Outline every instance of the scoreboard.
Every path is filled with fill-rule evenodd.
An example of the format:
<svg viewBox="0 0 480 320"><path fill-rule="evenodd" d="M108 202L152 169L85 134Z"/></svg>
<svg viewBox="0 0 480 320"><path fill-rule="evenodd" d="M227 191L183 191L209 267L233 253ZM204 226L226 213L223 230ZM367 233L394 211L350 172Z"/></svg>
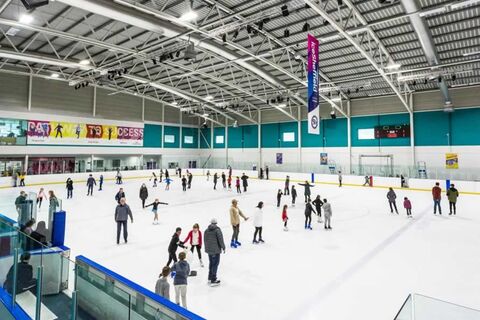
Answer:
<svg viewBox="0 0 480 320"><path fill-rule="evenodd" d="M375 129L375 137L376 139L387 138L401 138L410 137L410 125L383 125L381 126L376 126Z"/></svg>

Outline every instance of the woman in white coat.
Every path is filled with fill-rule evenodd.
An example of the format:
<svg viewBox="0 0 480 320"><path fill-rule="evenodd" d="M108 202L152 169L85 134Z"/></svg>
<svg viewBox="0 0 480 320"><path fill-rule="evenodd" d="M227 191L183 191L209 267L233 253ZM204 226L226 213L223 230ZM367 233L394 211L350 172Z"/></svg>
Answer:
<svg viewBox="0 0 480 320"><path fill-rule="evenodd" d="M260 201L256 207L257 208L254 214L254 218L253 221L255 229L253 244L264 243L264 241L262 238L263 214L263 210L262 210L264 205L262 201ZM257 242L257 233L259 235L259 239Z"/></svg>

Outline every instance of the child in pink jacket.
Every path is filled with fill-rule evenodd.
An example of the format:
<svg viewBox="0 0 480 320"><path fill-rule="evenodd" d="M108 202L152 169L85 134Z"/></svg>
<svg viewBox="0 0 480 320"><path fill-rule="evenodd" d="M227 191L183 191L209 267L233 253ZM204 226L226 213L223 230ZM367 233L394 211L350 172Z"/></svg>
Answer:
<svg viewBox="0 0 480 320"><path fill-rule="evenodd" d="M412 205L410 201L407 197L404 197L404 203L403 203L405 210L406 208L407 216L408 218L412 218L412 212L411 214Z"/></svg>

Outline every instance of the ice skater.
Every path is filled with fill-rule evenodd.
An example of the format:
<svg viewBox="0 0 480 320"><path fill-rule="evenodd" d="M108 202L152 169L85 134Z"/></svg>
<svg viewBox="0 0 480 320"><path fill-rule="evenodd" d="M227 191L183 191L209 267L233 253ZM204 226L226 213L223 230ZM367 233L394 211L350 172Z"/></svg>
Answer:
<svg viewBox="0 0 480 320"><path fill-rule="evenodd" d="M266 165L265 170L266 179L269 180L269 167L267 166Z"/></svg>
<svg viewBox="0 0 480 320"><path fill-rule="evenodd" d="M288 227L287 225L288 221L288 217L287 210L288 206L286 205L283 206L282 215L282 220L284 223L284 231L288 231Z"/></svg>
<svg viewBox="0 0 480 320"><path fill-rule="evenodd" d="M181 180L182 184L182 189L184 192L187 191L187 180L185 176L183 176Z"/></svg>
<svg viewBox="0 0 480 320"><path fill-rule="evenodd" d="M170 190L170 185L172 181L172 179L168 178L165 179L166 187L165 185L165 190Z"/></svg>
<svg viewBox="0 0 480 320"><path fill-rule="evenodd" d="M227 187L226 184L226 176L224 172L222 172L221 177L222 181L222 185L224 189Z"/></svg>
<svg viewBox="0 0 480 320"><path fill-rule="evenodd" d="M102 191L104 179L104 177L102 173L99 178L99 190L97 191Z"/></svg>
<svg viewBox="0 0 480 320"><path fill-rule="evenodd" d="M259 173L259 179L261 179L261 181L264 177L264 172L263 168L260 168Z"/></svg>
<svg viewBox="0 0 480 320"><path fill-rule="evenodd" d="M205 267L202 261L201 247L202 249L202 233L199 229L199 224L195 222L192 229L188 234L183 243L189 243L189 248L192 253L193 253L196 248L197 252L201 267Z"/></svg>
<svg viewBox="0 0 480 320"><path fill-rule="evenodd" d="M21 172L19 175L20 183L19 185L20 187L25 186L25 182L26 174L25 172Z"/></svg>
<svg viewBox="0 0 480 320"><path fill-rule="evenodd" d="M214 218L212 218L208 227L204 232L205 251L208 255L209 259L209 267L208 282L210 286L216 286L220 284L220 280L217 278L217 274L218 268L220 261L220 256L221 252L225 253L225 247L223 235L221 229L217 225L217 220Z"/></svg>
<svg viewBox="0 0 480 320"><path fill-rule="evenodd" d="M245 193L246 191L247 193L248 181L249 177L244 174L246 173L242 173L241 179L242 181L242 185Z"/></svg>
<svg viewBox="0 0 480 320"><path fill-rule="evenodd" d="M178 175L181 179L182 176L182 170L179 166L177 169Z"/></svg>
<svg viewBox="0 0 480 320"><path fill-rule="evenodd" d="M168 278L170 274L171 270L169 267L165 266L164 268L163 266L162 272L159 276L159 278L156 283L155 288L155 293L160 296L164 297L165 299L170 300L170 285L168 281Z"/></svg>
<svg viewBox="0 0 480 320"><path fill-rule="evenodd" d="M159 177L159 181L161 184L163 177L163 173L164 175L163 170L164 169L160 169Z"/></svg>
<svg viewBox="0 0 480 320"><path fill-rule="evenodd" d="M323 199L323 207L325 220L324 227L326 229L332 229L331 227L331 223L332 211L331 204L327 202L327 199Z"/></svg>
<svg viewBox="0 0 480 320"><path fill-rule="evenodd" d="M165 179L168 179L170 177L169 174L168 169L165 169Z"/></svg>
<svg viewBox="0 0 480 320"><path fill-rule="evenodd" d="M191 185L192 183L193 177L192 173L188 173L188 179L187 183L188 189L191 189Z"/></svg>
<svg viewBox="0 0 480 320"><path fill-rule="evenodd" d="M148 197L148 190L144 182L141 186L139 193L139 198L141 199L142 203L142 209L145 209L145 204L146 200Z"/></svg>
<svg viewBox="0 0 480 320"><path fill-rule="evenodd" d="M284 195L290 195L290 178L287 174L285 181L284 190Z"/></svg>
<svg viewBox="0 0 480 320"><path fill-rule="evenodd" d="M115 210L115 220L117 224L117 245L119 244L121 231L123 226L123 234L124 242L127 243L128 239L128 232L127 228L128 218L129 216L131 220L131 223L133 223L133 216L130 208L126 203L126 202L125 198L122 198L117 206Z"/></svg>
<svg viewBox="0 0 480 320"><path fill-rule="evenodd" d="M175 232L172 237L168 247L168 251L169 257L166 266L169 266L172 261L175 263L178 261L177 258L176 252L179 246L183 248L185 248L179 237L180 237L182 229L179 227L177 227Z"/></svg>
<svg viewBox="0 0 480 320"><path fill-rule="evenodd" d="M235 182L237 193L239 193L240 195L241 191L240 183L240 179L237 175L236 180L236 182Z"/></svg>
<svg viewBox="0 0 480 320"><path fill-rule="evenodd" d="M236 248L242 244L238 241L238 238L240 230L240 217L242 217L246 222L249 218L244 215L238 206L238 201L235 199L232 200L232 205L230 209L230 218L233 231L231 242L231 248Z"/></svg>
<svg viewBox="0 0 480 320"><path fill-rule="evenodd" d="M449 208L450 210L449 215L456 215L456 203L459 196L459 193L454 184L451 184L450 188L447 191L447 195L449 202Z"/></svg>
<svg viewBox="0 0 480 320"><path fill-rule="evenodd" d="M364 182L363 186L370 186L370 179L368 175L367 174L364 178Z"/></svg>
<svg viewBox="0 0 480 320"><path fill-rule="evenodd" d="M310 182L306 181L304 182L306 183L299 183L299 185L304 186L304 191L305 203L307 203L311 201L311 188L315 186L308 183Z"/></svg>
<svg viewBox="0 0 480 320"><path fill-rule="evenodd" d="M117 169L116 178L116 184L122 184L122 175L119 169Z"/></svg>
<svg viewBox="0 0 480 320"><path fill-rule="evenodd" d="M216 190L216 186L218 181L218 175L215 171L213 178L213 179L214 188L212 189Z"/></svg>
<svg viewBox="0 0 480 320"><path fill-rule="evenodd" d="M229 191L233 190L232 189L231 186L232 188L232 176L228 176L227 180L228 190Z"/></svg>
<svg viewBox="0 0 480 320"><path fill-rule="evenodd" d="M323 205L323 201L321 199L320 195L317 195L314 201L312 202L315 206L317 213L318 218L317 221L318 223L322 223L321 209Z"/></svg>
<svg viewBox="0 0 480 320"><path fill-rule="evenodd" d="M44 191L44 188L40 188L39 193L38 191L36 202L38 206L38 209L41 209L42 202L44 198L47 199L46 195Z"/></svg>
<svg viewBox="0 0 480 320"><path fill-rule="evenodd" d="M296 189L294 185L292 185L291 192L292 207L293 206L295 206L295 202L297 197L297 193Z"/></svg>
<svg viewBox="0 0 480 320"><path fill-rule="evenodd" d="M412 218L412 214L411 209L412 211L412 205L410 200L406 197L404 197L404 200L403 205L406 210L406 213L408 218Z"/></svg>
<svg viewBox="0 0 480 320"><path fill-rule="evenodd" d="M119 190L116 194L115 196L115 200L116 200L119 205L122 198L127 198L125 197L125 193L123 189L124 188L119 188Z"/></svg>
<svg viewBox="0 0 480 320"><path fill-rule="evenodd" d="M206 177L207 177L207 181L209 181L210 177L210 175L211 175L209 170L207 170Z"/></svg>
<svg viewBox="0 0 480 320"><path fill-rule="evenodd" d="M229 164L228 169L228 175L231 176L232 176L232 171L233 171L231 166Z"/></svg>
<svg viewBox="0 0 480 320"><path fill-rule="evenodd" d="M342 187L342 182L343 178L342 171L338 171L338 175L339 187Z"/></svg>
<svg viewBox="0 0 480 320"><path fill-rule="evenodd" d="M279 190L278 188L277 195L277 208L279 208L281 203L281 200L283 193L280 188Z"/></svg>
<svg viewBox="0 0 480 320"><path fill-rule="evenodd" d="M93 188L95 184L96 186L96 181L92 174L89 174L89 178L87 180L87 195L93 196Z"/></svg>
<svg viewBox="0 0 480 320"><path fill-rule="evenodd" d="M73 180L71 178L67 178L66 183L67 195L67 199L72 198L73 196Z"/></svg>
<svg viewBox="0 0 480 320"><path fill-rule="evenodd" d="M186 259L186 252L180 252L179 257L180 261L174 264L171 270L174 277L175 301L177 305L180 305L180 296L183 308L187 308L187 279L190 273L190 267L188 263L185 259Z"/></svg>
<svg viewBox="0 0 480 320"><path fill-rule="evenodd" d="M265 243L262 237L263 225L263 208L264 204L261 200L256 207L256 210L254 214L253 221L253 222L255 229L253 240L253 244ZM257 233L259 235L259 239L257 242Z"/></svg>
<svg viewBox="0 0 480 320"><path fill-rule="evenodd" d="M157 187L157 183L158 179L156 174L154 173L156 172L152 172L152 177L150 178L150 182L153 178L153 187Z"/></svg>
<svg viewBox="0 0 480 320"><path fill-rule="evenodd" d="M316 213L310 201L306 203L305 208L305 213L304 211L305 217L305 229L313 230L312 229L311 224L311 220L312 212L315 213Z"/></svg>
<svg viewBox="0 0 480 320"><path fill-rule="evenodd" d="M158 198L154 200L155 201L145 206L145 208L148 207L152 206L152 212L154 213L154 217L153 224L158 224L158 206L161 205L168 205L168 203L162 202L160 202Z"/></svg>
<svg viewBox="0 0 480 320"><path fill-rule="evenodd" d="M393 188L390 187L388 192L386 196L388 200L391 212L392 213L393 213L393 209L395 209L395 212L399 215L396 204L396 199L397 197L395 192L394 192Z"/></svg>
<svg viewBox="0 0 480 320"><path fill-rule="evenodd" d="M436 214L437 208L438 206L438 210L440 215L442 214L441 209L441 196L442 190L439 185L440 185L439 182L436 182L434 187L432 189L432 195L434 203L434 214Z"/></svg>

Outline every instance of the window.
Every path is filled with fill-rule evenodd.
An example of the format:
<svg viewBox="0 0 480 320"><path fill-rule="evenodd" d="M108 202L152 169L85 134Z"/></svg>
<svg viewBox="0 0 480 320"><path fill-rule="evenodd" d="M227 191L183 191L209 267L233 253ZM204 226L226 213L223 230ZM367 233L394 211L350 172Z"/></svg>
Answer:
<svg viewBox="0 0 480 320"><path fill-rule="evenodd" d="M375 129L373 128L370 128L366 129L358 129L358 139L361 140L370 140L375 139Z"/></svg>
<svg viewBox="0 0 480 320"><path fill-rule="evenodd" d="M184 143L187 144L192 144L194 143L193 138L193 136L184 136Z"/></svg>
<svg viewBox="0 0 480 320"><path fill-rule="evenodd" d="M223 144L224 142L224 136L222 135L218 135L220 136L216 136L215 139L215 143L218 144Z"/></svg>
<svg viewBox="0 0 480 320"><path fill-rule="evenodd" d="M175 143L175 136L173 135L165 135L164 140L165 143Z"/></svg>
<svg viewBox="0 0 480 320"><path fill-rule="evenodd" d="M0 119L0 145L26 145L26 135L27 121L22 120L6 119Z"/></svg>
<svg viewBox="0 0 480 320"><path fill-rule="evenodd" d="M283 142L295 142L295 132L284 132L283 135Z"/></svg>
<svg viewBox="0 0 480 320"><path fill-rule="evenodd" d="M115 168L119 168L121 166L121 162L120 159L113 159L112 162L112 167Z"/></svg>

